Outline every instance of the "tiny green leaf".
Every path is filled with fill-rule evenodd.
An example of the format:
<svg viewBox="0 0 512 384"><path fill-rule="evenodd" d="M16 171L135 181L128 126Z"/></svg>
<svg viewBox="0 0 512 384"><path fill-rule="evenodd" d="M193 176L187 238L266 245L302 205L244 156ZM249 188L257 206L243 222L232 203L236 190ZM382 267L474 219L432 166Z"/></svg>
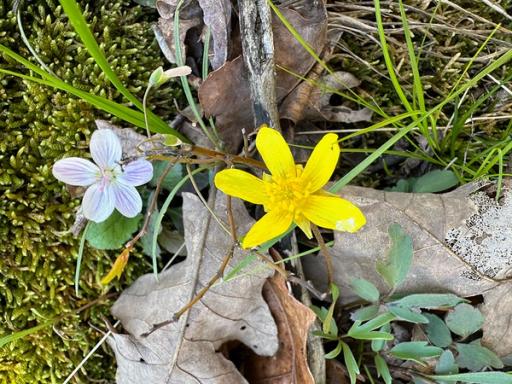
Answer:
<svg viewBox="0 0 512 384"><path fill-rule="evenodd" d="M405 307L413 307L427 309L436 309L441 308L452 307L460 303L466 302L457 296L452 294L413 294L404 297L391 303Z"/></svg>
<svg viewBox="0 0 512 384"><path fill-rule="evenodd" d="M328 311L329 310L324 307L320 307L320 308L313 305L312 304L311 308L313 311L315 313L322 323L325 323L328 312ZM331 324L329 328L330 333L325 333L327 336L327 334L332 337L336 337L338 333L338 329L335 320L331 318Z"/></svg>
<svg viewBox="0 0 512 384"><path fill-rule="evenodd" d="M163 134L164 140L164 145L166 146L173 147L181 145L183 142L177 136L170 134Z"/></svg>
<svg viewBox="0 0 512 384"><path fill-rule="evenodd" d="M362 332L366 332L374 330L381 327L386 324L395 319L394 315L388 312L381 314L375 318L361 325L361 321L355 321L351 328L349 330L347 334L351 337L356 334Z"/></svg>
<svg viewBox="0 0 512 384"><path fill-rule="evenodd" d="M443 320L437 316L433 314L425 314L424 316L428 319L428 323L425 327L426 334L430 342L434 345L443 348L449 346L452 342L451 332Z"/></svg>
<svg viewBox="0 0 512 384"><path fill-rule="evenodd" d="M323 323L323 332L327 334L332 334L331 331L331 323L333 322L333 318L334 310L337 300L339 297L339 289L336 285L331 283L330 288L332 298L332 302L328 310Z"/></svg>
<svg viewBox="0 0 512 384"><path fill-rule="evenodd" d="M437 357L441 355L443 351L441 348L433 346L429 346L427 342L421 341L417 341L413 342L405 342L398 344L389 351L395 357L404 360L411 360L422 364L424 360L430 358Z"/></svg>
<svg viewBox="0 0 512 384"><path fill-rule="evenodd" d="M417 178L410 178L408 179L400 179L394 187L389 188L389 191L394 192L401 192L408 193L412 191L412 186Z"/></svg>
<svg viewBox="0 0 512 384"><path fill-rule="evenodd" d="M384 347L386 340L380 339L381 340L373 339L371 343L371 347L372 351L377 352L381 351ZM379 329L379 332L383 332L388 333L391 331L391 327L390 323L388 323L384 325Z"/></svg>
<svg viewBox="0 0 512 384"><path fill-rule="evenodd" d="M164 178L160 187L166 190L171 190L182 180L183 176L183 169L181 164L175 164L168 172ZM170 163L166 161L155 161L153 164L153 177L149 184L153 187L156 187L158 181Z"/></svg>
<svg viewBox="0 0 512 384"><path fill-rule="evenodd" d="M412 238L404 232L401 226L395 223L389 226L388 231L391 241L391 247L388 253L387 260L383 261L378 261L376 267L377 271L391 288L394 288L404 281L411 265L413 254L413 247Z"/></svg>
<svg viewBox="0 0 512 384"><path fill-rule="evenodd" d="M137 230L140 222L143 216L140 214L132 218L128 218L122 215L116 210L108 219L100 223L91 222L86 234L86 239L91 246L97 249L101 249L112 250L121 248L131 237L133 233Z"/></svg>
<svg viewBox="0 0 512 384"><path fill-rule="evenodd" d="M458 366L455 361L455 359L452 352L447 349L441 355L436 365L435 370L436 374L440 374L444 375L449 374L457 374L459 370Z"/></svg>
<svg viewBox="0 0 512 384"><path fill-rule="evenodd" d="M392 382L392 378L390 373L389 368L385 360L378 354L377 353L374 357L375 364L377 371L378 377L382 377L383 381L387 384L391 384Z"/></svg>
<svg viewBox="0 0 512 384"><path fill-rule="evenodd" d="M354 279L350 284L354 292L360 297L365 300L369 302L378 302L379 298L380 298L380 294L378 290L373 283L367 280L363 279Z"/></svg>
<svg viewBox="0 0 512 384"><path fill-rule="evenodd" d="M445 320L447 325L453 333L463 337L467 337L480 329L484 323L484 319L479 310L468 304L464 303L458 305L447 315Z"/></svg>
<svg viewBox="0 0 512 384"><path fill-rule="evenodd" d="M458 353L456 360L458 365L462 368L466 368L469 370L474 372L483 370L485 368L496 368L500 369L504 367L503 363L495 353L477 343L465 344L457 343L456 346Z"/></svg>
<svg viewBox="0 0 512 384"><path fill-rule="evenodd" d="M432 193L441 192L456 186L458 185L459 181L456 176L452 171L448 170L436 170L429 172L415 180L412 186L412 192L417 193Z"/></svg>
<svg viewBox="0 0 512 384"><path fill-rule="evenodd" d="M420 313L414 311L406 307L395 305L388 305L388 310L398 318L396 319L413 323L421 323L425 324L428 323L428 319Z"/></svg>
<svg viewBox="0 0 512 384"><path fill-rule="evenodd" d="M337 357L341 352L343 347L343 345L341 341L338 341L337 347L328 353L324 355L325 359L333 359Z"/></svg>
<svg viewBox="0 0 512 384"><path fill-rule="evenodd" d="M355 311L351 314L351 320L356 321L354 320L366 321L372 319L377 315L379 310L379 306L377 305L368 305L370 306L363 307Z"/></svg>
<svg viewBox="0 0 512 384"><path fill-rule="evenodd" d="M357 376L360 372L358 365L350 348L347 344L341 341L339 342L342 344L344 357L345 365L349 374L351 384L355 384L356 382Z"/></svg>
<svg viewBox="0 0 512 384"><path fill-rule="evenodd" d="M475 373L467 373L448 375L435 375L429 376L429 378L440 381L446 382L450 382L454 383L459 382L477 384L512 384L512 375L507 373L501 372L479 372Z"/></svg>

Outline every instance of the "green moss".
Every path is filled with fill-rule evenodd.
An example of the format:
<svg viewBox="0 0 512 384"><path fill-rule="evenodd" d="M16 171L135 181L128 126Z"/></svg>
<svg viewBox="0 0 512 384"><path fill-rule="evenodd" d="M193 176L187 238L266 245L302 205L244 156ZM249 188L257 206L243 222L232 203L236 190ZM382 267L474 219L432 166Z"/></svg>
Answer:
<svg viewBox="0 0 512 384"><path fill-rule="evenodd" d="M96 118L111 118L82 101L61 92L0 74L0 335L6 335L31 327L58 316L69 314L65 319L48 328L0 348L0 383L61 383L103 335L90 325L106 329L100 316L108 314L109 300L77 313L79 308L96 299L103 293L99 281L108 270L116 255L92 250L86 250L82 267L81 289L82 299L74 295L73 282L78 240L63 232L72 225L79 200L71 198L64 185L53 178L51 168L55 160L67 156L83 155ZM117 0L99 0L94 2L80 1L82 8L111 65L124 84L141 99L150 73L159 65L165 65L153 36L149 20L157 17L129 1ZM24 26L30 41L44 62L63 80L79 88L123 102L121 95L113 88L72 31L56 0L45 2L25 2L27 6L23 11ZM74 380L75 383L89 383L95 380L112 379L115 372L113 359L107 348L101 348ZM31 56L21 42L14 15L3 1L0 5L0 41L25 57ZM180 96L169 88L162 88L153 98L157 113L167 117L172 111L172 96ZM142 258L132 258L123 282L128 282L147 269ZM25 69L13 61L0 58L0 67L26 73Z"/></svg>

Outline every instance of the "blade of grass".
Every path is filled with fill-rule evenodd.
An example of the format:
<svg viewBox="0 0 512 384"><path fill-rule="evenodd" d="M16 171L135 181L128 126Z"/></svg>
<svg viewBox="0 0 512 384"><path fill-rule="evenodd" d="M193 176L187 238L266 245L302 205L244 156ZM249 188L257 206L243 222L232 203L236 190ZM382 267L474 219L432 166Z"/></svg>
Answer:
<svg viewBox="0 0 512 384"><path fill-rule="evenodd" d="M7 344L25 337L40 330L48 327L52 325L52 324L59 319L57 318L45 322L33 327L26 329L4 336L0 338L0 349Z"/></svg>
<svg viewBox="0 0 512 384"><path fill-rule="evenodd" d="M129 123L139 127L144 128L145 126L143 113L132 109L110 100L76 88L53 76L1 44L0 45L0 51L21 64L28 69L41 76L41 79L35 77L4 69L0 69L0 72L19 77L26 80L65 91L84 100L99 109L112 114ZM152 125L152 131L159 133L168 133L179 137L182 141L189 142L183 135L165 124L165 127Z"/></svg>
<svg viewBox="0 0 512 384"><path fill-rule="evenodd" d="M417 100L417 104L422 114L426 114L426 108L425 104L423 86L421 81L421 77L419 73L418 61L416 56L414 47L411 36L412 33L409 27L408 20L402 0L399 0L399 4L402 22L411 69L413 74L414 100ZM422 122L422 132L429 142L430 146L435 150L438 148L437 135L437 130L432 130L432 136L428 130L428 121L426 120Z"/></svg>
<svg viewBox="0 0 512 384"><path fill-rule="evenodd" d="M395 71L389 50L383 24L380 4L380 0L374 0L375 13L378 33L382 49L382 51L385 63L387 69L393 86L397 94L406 110L410 112L414 110L408 100L406 96L401 87L397 77Z"/></svg>
<svg viewBox="0 0 512 384"><path fill-rule="evenodd" d="M83 231L79 246L77 261L75 272L75 277L74 281L75 287L75 292L77 297L80 297L79 292L79 283L81 266L85 245L85 243L87 232L88 231L90 222L87 222L87 223Z"/></svg>
<svg viewBox="0 0 512 384"><path fill-rule="evenodd" d="M81 10L75 0L59 0L71 24L89 52L109 80L121 94L122 94L141 111L142 109L142 104L122 83L109 64L105 56L89 28ZM150 112L149 119L151 123L163 131L166 130L167 124L159 117Z"/></svg>
<svg viewBox="0 0 512 384"><path fill-rule="evenodd" d="M151 254L152 260L153 271L156 279L158 278L157 255L157 248L158 236L160 231L162 220L168 209L170 204L178 192L185 183L189 180L191 175L194 175L206 169L205 167L201 167L194 170L189 174L185 175L176 185L170 192L166 198L158 214L154 224L154 230L152 238Z"/></svg>
<svg viewBox="0 0 512 384"><path fill-rule="evenodd" d="M508 51L486 67L476 75L469 81L451 93L452 94L422 116L416 121L403 128L374 152L333 185L329 190L334 193L337 192L362 172L374 161L399 140L412 130L416 124L441 110L443 107L468 89L474 86L483 78L512 59L512 51Z"/></svg>

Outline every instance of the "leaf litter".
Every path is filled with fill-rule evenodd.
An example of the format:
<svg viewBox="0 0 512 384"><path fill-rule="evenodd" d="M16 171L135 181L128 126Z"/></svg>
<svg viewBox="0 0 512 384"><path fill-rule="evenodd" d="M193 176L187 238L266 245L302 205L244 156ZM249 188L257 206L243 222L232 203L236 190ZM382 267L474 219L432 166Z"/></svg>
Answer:
<svg viewBox="0 0 512 384"><path fill-rule="evenodd" d="M367 225L360 231L354 234L335 232L333 246L331 250L335 279L342 292L341 298L342 302L352 302L358 299L349 286L354 276L368 280L378 287L381 293L388 293L387 288L373 266L381 260L383 245L389 243L387 230L390 224L397 223L413 238L414 254L411 268L405 280L397 289L397 293L453 293L461 297L483 296L483 303L480 307L484 316L482 344L502 356L512 353L512 330L507 326L512 319L512 301L508 299L512 286L509 280L512 262L512 237L509 233L512 216L512 194L506 189L499 203L492 196L493 186L482 183L470 184L445 194L385 192L361 187L349 186L343 189L343 197L359 205L367 219ZM307 276L319 287L325 286L326 272L315 257L308 256L303 260Z"/></svg>
<svg viewBox="0 0 512 384"><path fill-rule="evenodd" d="M108 341L115 353L118 365L117 374L117 383L209 383L236 384L247 383L231 361L218 351L223 344L229 341L238 340L257 354L264 356L273 356L278 348L277 327L261 292L266 279L272 274L270 269L250 267L256 272L247 274L233 281L219 283L211 288L204 297L177 321L164 326L145 336L155 324L167 321L197 293L216 272L232 241L229 235L225 233L196 196L184 193L183 211L187 257L185 261L174 265L171 269L160 274L157 281L153 274L144 275L122 293L111 309L112 315L120 320L127 334L113 334ZM244 234L254 222L240 202L233 201L233 212L239 233ZM215 200L215 213L226 222L226 198L222 195ZM231 268L245 258L249 252L236 249L230 264Z"/></svg>

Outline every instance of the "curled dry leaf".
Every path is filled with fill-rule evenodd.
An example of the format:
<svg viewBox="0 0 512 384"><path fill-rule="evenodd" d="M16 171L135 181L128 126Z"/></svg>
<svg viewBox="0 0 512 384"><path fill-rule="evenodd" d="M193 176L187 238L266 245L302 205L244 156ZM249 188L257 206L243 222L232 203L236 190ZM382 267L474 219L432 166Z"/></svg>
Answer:
<svg viewBox="0 0 512 384"><path fill-rule="evenodd" d="M177 63L175 55L176 49L174 37L174 14L178 1L174 0L160 0L155 3L161 17L158 22L158 25L154 27L154 31L158 43L167 60L172 63ZM183 62L185 62L186 49L184 43L188 31L196 27L202 29L203 25L202 15L202 11L197 1L185 1L184 5L180 9L179 32L179 38Z"/></svg>
<svg viewBox="0 0 512 384"><path fill-rule="evenodd" d="M216 126L229 151L236 151L242 140L241 131L244 127L248 133L253 130L253 119L247 74L241 57L237 57L210 74L199 90L199 99L206 115L216 117ZM279 68L282 67L295 74L301 76L306 75L315 62L313 58L290 33L286 27L274 15L273 20L274 49L276 68L276 97L278 104L296 87L301 79ZM326 42L327 21L323 2L316 2L317 6L304 16L294 10L287 8L281 8L282 13L318 55L320 54Z"/></svg>
<svg viewBox="0 0 512 384"><path fill-rule="evenodd" d="M198 0L199 4L203 11L203 19L206 26L210 28L213 42L213 56L210 61L213 69L217 69L225 63L228 57L228 41L231 30L231 13L232 9L230 0Z"/></svg>
<svg viewBox="0 0 512 384"><path fill-rule="evenodd" d="M133 285L123 292L112 308L112 314L121 321L128 334L113 334L108 341L115 353L118 366L117 384L134 383L169 384L174 383L243 384L247 383L234 364L217 351L226 341L239 340L261 356L272 356L278 349L277 329L268 307L261 294L263 284L272 271L256 267L239 278L218 284L211 288L201 300L177 322L166 325L145 337L140 336L151 330L153 324L167 321L197 293L217 271L231 243L231 237L223 231L195 195L183 193L183 214L188 258L160 275L157 281L153 275L143 275ZM254 222L239 201L233 201L233 212L239 233L244 234ZM226 199L224 195L217 197L214 211L226 223ZM234 266L247 256L247 251L236 250L229 266Z"/></svg>
<svg viewBox="0 0 512 384"><path fill-rule="evenodd" d="M362 230L354 234L336 232L334 245L331 251L336 282L345 294L340 298L346 302L354 301L356 296L351 293L349 282L355 277L364 278L374 283L384 294L388 290L375 269L376 261L384 257L389 242L387 229L391 223L398 223L413 238L414 250L413 264L405 281L397 290L403 293L454 293L462 297L483 295L482 311L485 316L482 343L502 356L512 353L512 330L508 325L512 320L512 300L504 299L512 289L511 283L506 280L496 281L510 276L510 267L512 263L512 194L507 189L500 204L486 194L481 185L471 184L446 194L414 194L378 191L359 187L346 187L341 195L357 204L363 211L367 219L367 224ZM308 276L321 286L326 281L321 262L314 258L307 258L305 264Z"/></svg>
<svg viewBox="0 0 512 384"><path fill-rule="evenodd" d="M337 106L331 105L331 98L335 91L342 91L360 86L360 81L354 75L347 72L339 71L324 76L318 80L313 84L305 81L298 85L288 97L284 100L280 110L281 112L281 118L290 120L295 123L303 120L314 121L326 121L352 123L363 121L371 121L372 112L369 108L364 108L357 110L353 110L345 106Z"/></svg>
<svg viewBox="0 0 512 384"><path fill-rule="evenodd" d="M306 345L309 329L316 317L313 311L294 298L288 290L285 280L280 274L276 274L267 281L263 288L263 296L268 304L277 324L280 343L280 347L276 355L272 357L255 357L251 359L244 365L247 379L253 384L263 383L268 384L315 384L308 366L306 350Z"/></svg>

